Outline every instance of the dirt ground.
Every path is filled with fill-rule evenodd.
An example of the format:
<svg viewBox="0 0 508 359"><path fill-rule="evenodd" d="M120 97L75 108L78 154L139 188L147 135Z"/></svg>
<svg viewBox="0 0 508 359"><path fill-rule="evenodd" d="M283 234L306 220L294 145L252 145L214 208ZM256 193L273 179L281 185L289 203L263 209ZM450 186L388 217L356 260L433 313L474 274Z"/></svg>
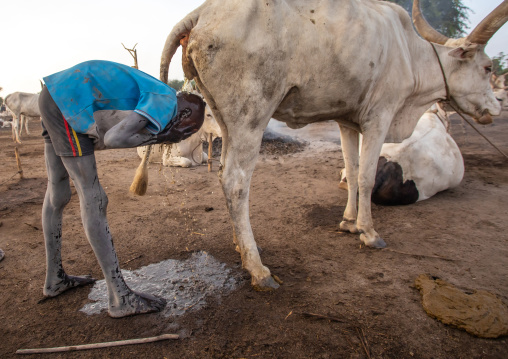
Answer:
<svg viewBox="0 0 508 359"><path fill-rule="evenodd" d="M35 356L58 358L507 358L508 337L492 340L477 338L432 319L422 310L420 294L412 284L420 273L431 274L466 290L482 289L492 292L508 303L508 162L470 128L454 119L453 134L464 155L466 174L461 186L414 205L395 207L372 206L376 228L388 244L388 249L376 250L363 247L357 235L337 232L348 194L337 186L343 162L338 146L339 140L338 127L333 123L316 124L294 132L310 142L306 147L278 145L267 146L258 161L251 188L251 221L257 243L262 249L262 261L285 282L278 291L267 293L254 291L234 249L230 222L217 175L217 161L211 174L205 166L192 169L162 169L156 164L150 166L150 184L146 197L134 197L127 192L139 161L135 149L97 152L99 177L109 197L109 221L122 267L131 270L167 259L186 259L195 251L205 251L223 263L238 276L240 283L237 290L181 317L164 319L159 313L113 320L104 313L90 317L78 310L85 304L91 287L78 288L53 299L41 302L45 268L45 253L41 228L41 208L46 186L42 139L36 122L31 122L32 135L24 138L20 150L25 179L18 179L10 128L0 130L0 152L3 158L0 176L0 247L6 255L0 266L0 358L14 358L16 349L85 344L178 333L182 339L134 346ZM103 276L82 229L77 195L73 189L73 197L64 214L63 255L65 269L70 274L90 274L100 280ZM493 124L481 129L508 154L508 113L504 112ZM322 319L304 314L314 313L336 319Z"/></svg>

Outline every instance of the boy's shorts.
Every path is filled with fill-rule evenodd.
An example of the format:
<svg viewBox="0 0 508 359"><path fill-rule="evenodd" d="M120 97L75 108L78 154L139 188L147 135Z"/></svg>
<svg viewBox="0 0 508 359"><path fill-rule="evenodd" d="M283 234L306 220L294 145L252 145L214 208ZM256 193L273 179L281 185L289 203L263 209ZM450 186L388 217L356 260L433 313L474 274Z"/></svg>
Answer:
<svg viewBox="0 0 508 359"><path fill-rule="evenodd" d="M42 134L46 143L51 143L55 151L56 155L67 157L78 157L94 154L94 142L92 138L85 134L76 133L67 122L48 91L47 87L44 87L39 97L39 108L41 113L43 133Z"/></svg>

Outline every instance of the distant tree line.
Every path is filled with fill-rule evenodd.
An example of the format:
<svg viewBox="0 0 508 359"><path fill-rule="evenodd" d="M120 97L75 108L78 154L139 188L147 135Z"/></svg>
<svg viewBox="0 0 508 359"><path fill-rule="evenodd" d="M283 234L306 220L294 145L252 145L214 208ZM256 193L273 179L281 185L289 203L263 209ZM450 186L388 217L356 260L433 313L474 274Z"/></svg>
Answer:
<svg viewBox="0 0 508 359"><path fill-rule="evenodd" d="M181 89L184 83L184 80L180 80L174 79L169 81L168 80L168 85L174 89L178 91Z"/></svg>
<svg viewBox="0 0 508 359"><path fill-rule="evenodd" d="M492 72L496 75L501 75L507 73L508 73L508 55L506 55L502 52L492 58L493 64Z"/></svg>
<svg viewBox="0 0 508 359"><path fill-rule="evenodd" d="M437 31L446 36L452 38L459 38L465 36L468 22L468 14L471 10L471 9L463 5L462 0L421 0L420 5L425 18ZM387 0L400 5L407 10L411 16L413 0Z"/></svg>

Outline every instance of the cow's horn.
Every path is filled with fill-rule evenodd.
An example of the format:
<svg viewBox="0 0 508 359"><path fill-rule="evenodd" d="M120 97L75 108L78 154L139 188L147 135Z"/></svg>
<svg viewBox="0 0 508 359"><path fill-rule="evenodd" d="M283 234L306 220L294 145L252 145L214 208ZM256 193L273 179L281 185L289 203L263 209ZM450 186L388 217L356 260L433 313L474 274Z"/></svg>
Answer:
<svg viewBox="0 0 508 359"><path fill-rule="evenodd" d="M413 22L416 29L419 34L426 40L435 43L443 45L450 39L443 35L436 30L427 22L422 13L419 4L419 0L413 0L412 16Z"/></svg>
<svg viewBox="0 0 508 359"><path fill-rule="evenodd" d="M482 44L486 44L494 34L498 30L508 21L508 0L504 0L501 4L494 9L491 13L482 20L470 34L467 38L471 43Z"/></svg>

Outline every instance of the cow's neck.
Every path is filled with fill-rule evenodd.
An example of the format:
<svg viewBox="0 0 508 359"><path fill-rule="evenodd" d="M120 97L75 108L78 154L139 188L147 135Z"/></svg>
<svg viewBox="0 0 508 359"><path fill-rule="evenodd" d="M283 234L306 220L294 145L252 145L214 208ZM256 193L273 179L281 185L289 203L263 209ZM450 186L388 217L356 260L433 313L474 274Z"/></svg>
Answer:
<svg viewBox="0 0 508 359"><path fill-rule="evenodd" d="M446 100L447 94L445 80L448 76L450 65L452 60L448 54L451 48L435 44L434 45L424 40L420 40L419 45L425 51L419 51L420 55L417 60L415 68L415 104L422 107L423 112L440 99ZM434 52L433 45L436 50ZM444 72L443 76L442 68Z"/></svg>

